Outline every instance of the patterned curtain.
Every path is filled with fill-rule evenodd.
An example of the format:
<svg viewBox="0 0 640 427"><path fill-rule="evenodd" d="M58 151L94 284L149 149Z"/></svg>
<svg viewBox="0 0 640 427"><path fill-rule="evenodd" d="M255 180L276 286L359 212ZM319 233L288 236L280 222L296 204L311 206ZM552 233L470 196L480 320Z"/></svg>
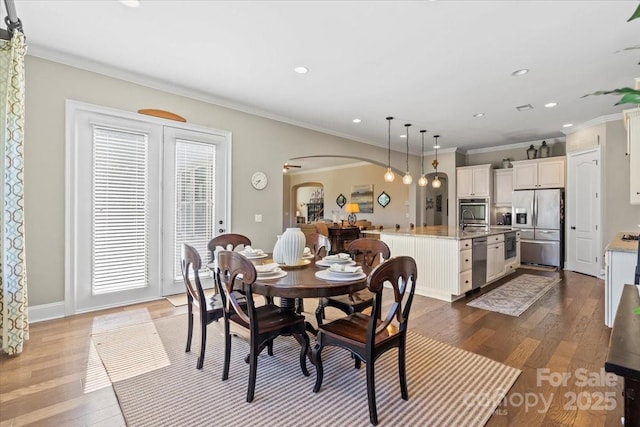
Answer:
<svg viewBox="0 0 640 427"><path fill-rule="evenodd" d="M0 216L2 227L0 231L0 326L2 351L10 355L22 353L24 341L29 338L29 331L27 315L27 284L25 254L24 202L24 127L25 81L24 64L25 50L24 35L19 31L14 31L10 41L0 39L0 156L2 161L0 194L2 198Z"/></svg>

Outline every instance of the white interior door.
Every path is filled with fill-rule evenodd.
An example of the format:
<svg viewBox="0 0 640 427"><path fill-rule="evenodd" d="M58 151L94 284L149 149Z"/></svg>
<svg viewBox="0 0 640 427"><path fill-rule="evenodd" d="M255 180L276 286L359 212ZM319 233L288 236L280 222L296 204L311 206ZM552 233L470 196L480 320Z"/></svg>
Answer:
<svg viewBox="0 0 640 427"><path fill-rule="evenodd" d="M600 252L601 229L600 224L601 201L600 190L601 165L600 160L600 147L584 151L568 154L568 183L566 191L567 207L566 236L567 246L567 269L592 276L598 276L603 256Z"/></svg>

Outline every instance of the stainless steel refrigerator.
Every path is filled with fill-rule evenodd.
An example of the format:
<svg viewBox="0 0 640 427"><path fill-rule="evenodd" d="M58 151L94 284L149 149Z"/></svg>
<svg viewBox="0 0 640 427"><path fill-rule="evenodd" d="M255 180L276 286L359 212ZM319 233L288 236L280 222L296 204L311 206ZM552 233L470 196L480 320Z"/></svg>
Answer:
<svg viewBox="0 0 640 427"><path fill-rule="evenodd" d="M564 259L564 247L563 243L564 231L564 194L562 189L546 189L542 190L517 190L512 193L512 214L513 228L521 229L521 262L526 263L553 266L562 268Z"/></svg>

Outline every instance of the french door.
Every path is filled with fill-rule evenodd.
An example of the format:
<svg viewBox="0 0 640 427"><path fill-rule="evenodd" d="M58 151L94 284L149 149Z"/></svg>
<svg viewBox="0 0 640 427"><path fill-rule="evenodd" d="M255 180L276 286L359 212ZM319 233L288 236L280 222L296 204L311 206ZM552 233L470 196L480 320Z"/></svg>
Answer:
<svg viewBox="0 0 640 427"><path fill-rule="evenodd" d="M216 224L225 226L228 213L228 172L230 135L226 132L167 125L166 121L130 113L68 101L67 110L66 261L66 313L70 314L145 301L184 291L180 269L181 243L189 243L197 248L206 262L206 242L214 236Z"/></svg>

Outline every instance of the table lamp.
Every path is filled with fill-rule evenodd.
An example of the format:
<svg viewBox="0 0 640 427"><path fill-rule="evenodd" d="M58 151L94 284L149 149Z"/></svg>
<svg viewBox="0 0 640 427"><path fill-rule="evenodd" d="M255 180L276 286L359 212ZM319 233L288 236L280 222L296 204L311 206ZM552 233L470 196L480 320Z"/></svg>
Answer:
<svg viewBox="0 0 640 427"><path fill-rule="evenodd" d="M357 219L355 214L360 212L358 203L350 203L346 205L345 210L349 215L348 216L348 221L349 225L355 225Z"/></svg>

